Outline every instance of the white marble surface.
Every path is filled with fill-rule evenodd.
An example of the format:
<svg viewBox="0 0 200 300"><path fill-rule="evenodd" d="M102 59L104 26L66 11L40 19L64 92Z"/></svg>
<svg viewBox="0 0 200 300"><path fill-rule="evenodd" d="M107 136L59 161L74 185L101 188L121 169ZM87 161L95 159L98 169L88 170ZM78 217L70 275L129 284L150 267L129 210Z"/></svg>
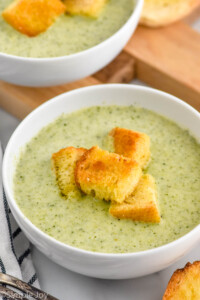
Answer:
<svg viewBox="0 0 200 300"><path fill-rule="evenodd" d="M41 288L61 300L161 300L168 282L173 272L178 268L182 268L188 261L192 262L196 260L200 260L200 241L199 244L187 255L167 269L162 271L145 277L134 279L113 281L111 280L102 280L91 278L74 273L59 266L52 262L34 247L32 252L34 264L38 275L41 286ZM4 147L5 147L10 136L19 123L19 121L4 111L0 109L0 139ZM194 24L194 28L199 31L200 29L200 20ZM135 82L133 83L143 84L139 82Z"/></svg>

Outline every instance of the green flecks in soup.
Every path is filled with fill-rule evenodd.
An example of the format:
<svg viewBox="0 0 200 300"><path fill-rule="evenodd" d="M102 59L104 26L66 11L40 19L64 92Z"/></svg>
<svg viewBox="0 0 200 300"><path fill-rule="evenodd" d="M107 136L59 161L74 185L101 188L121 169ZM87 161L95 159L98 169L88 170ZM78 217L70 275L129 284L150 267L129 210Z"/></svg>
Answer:
<svg viewBox="0 0 200 300"><path fill-rule="evenodd" d="M0 2L0 52L26 57L52 57L68 55L87 49L100 43L112 35L127 21L134 9L134 0L109 0L103 9L102 13L98 19L94 19L87 17L63 15L57 19L55 23L45 32L33 38L28 37L20 33L5 22L1 15L2 11L14 0L5 0Z"/></svg>
<svg viewBox="0 0 200 300"><path fill-rule="evenodd" d="M46 233L60 241L76 247L94 251L112 253L141 251L162 245L172 241L182 236L200 223L200 147L195 140L189 133L167 119L148 110L132 107L106 106L104 107L93 107L60 117L39 132L37 136L30 141L22 152L18 162L14 181L15 195L19 206L26 216L38 227ZM77 199L71 198L67 199L61 196L53 173L51 169L51 154L66 146L84 147L88 148L94 145L98 145L103 148L109 150L109 146L106 142L106 136L111 129L117 126L143 132L150 136L152 158L147 170L144 170L155 177L159 195L159 202L162 219L160 224L148 224L113 218L109 213L109 203L95 199L89 196L83 196Z"/></svg>

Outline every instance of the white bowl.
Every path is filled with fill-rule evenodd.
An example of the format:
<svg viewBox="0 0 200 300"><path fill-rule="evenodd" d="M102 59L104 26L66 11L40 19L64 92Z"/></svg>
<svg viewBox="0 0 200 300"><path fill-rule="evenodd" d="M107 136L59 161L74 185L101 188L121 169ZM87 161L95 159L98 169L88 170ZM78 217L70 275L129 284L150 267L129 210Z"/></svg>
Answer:
<svg viewBox="0 0 200 300"><path fill-rule="evenodd" d="M114 34L109 38L97 45L84 51L74 54L66 56L51 58L27 58L0 53L0 80L1 80L18 85L38 87L45 86L51 86L66 83L80 79L90 75L101 69L113 60L118 55L130 38L134 31L139 21L140 16L143 4L143 0L135 0L135 6L132 14L125 24Z"/></svg>
<svg viewBox="0 0 200 300"><path fill-rule="evenodd" d="M37 248L51 259L64 267L79 273L99 278L114 279L122 279L146 275L160 270L168 266L173 263L193 248L200 238L200 224L187 234L175 241L163 246L153 249L141 252L125 254L105 254L92 252L79 249L62 243L54 239L47 235L30 222L21 211L15 201L13 190L13 175L15 171L15 160L18 156L22 147L42 128L64 112L67 113L78 110L82 108L97 105L138 105L159 113L173 120L177 123L186 128L200 141L200 114L194 109L182 101L170 95L163 92L148 88L130 85L112 84L114 85L102 85L84 88L63 94L45 103L35 110L21 123L13 134L6 148L3 164L3 181L6 194L10 208L19 225L30 240Z"/></svg>

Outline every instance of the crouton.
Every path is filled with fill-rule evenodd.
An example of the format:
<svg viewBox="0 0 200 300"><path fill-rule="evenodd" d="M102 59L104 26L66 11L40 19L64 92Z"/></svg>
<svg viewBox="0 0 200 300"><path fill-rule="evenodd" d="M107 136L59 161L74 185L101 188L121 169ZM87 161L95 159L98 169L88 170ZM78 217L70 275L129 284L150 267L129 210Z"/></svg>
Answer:
<svg viewBox="0 0 200 300"><path fill-rule="evenodd" d="M150 156L150 140L149 136L144 133L142 133L122 128L115 127L109 134L113 137L114 147L114 152L116 153L135 160L140 164L143 169L147 164L149 160Z"/></svg>
<svg viewBox="0 0 200 300"><path fill-rule="evenodd" d="M36 36L41 33L47 30L53 23L58 16L65 12L66 6L59 0L16 0L8 6L2 13L3 18L13 27L20 32L27 35L31 37Z"/></svg>
<svg viewBox="0 0 200 300"><path fill-rule="evenodd" d="M142 176L134 192L127 198L126 198L124 202L120 204L116 203L111 203L109 213L115 217L120 218L131 219L135 221L158 223L160 222L160 218L157 201L157 196L155 183L154 178L150 175L147 174Z"/></svg>
<svg viewBox="0 0 200 300"><path fill-rule="evenodd" d="M175 271L170 280L168 284L167 288L163 297L163 300L196 300L200 299L200 261L196 261L192 264L188 262L185 267L183 269L179 269Z"/></svg>
<svg viewBox="0 0 200 300"><path fill-rule="evenodd" d="M99 148L98 146L93 147L84 154L77 163L75 169L75 180L77 184L84 193L93 195L99 199L110 200L118 202L123 202L126 197L132 193L138 183L142 173L141 169L137 162L114 153L110 153Z"/></svg>
<svg viewBox="0 0 200 300"><path fill-rule="evenodd" d="M192 12L193 10L199 6L200 2L199 0L145 0L144 3L143 10L141 16L140 23L147 26L154 27L164 26L174 22L186 16Z"/></svg>
<svg viewBox="0 0 200 300"><path fill-rule="evenodd" d="M55 172L58 185L62 194L66 196L67 196L71 193L77 193L79 192L77 187L75 183L74 172L75 167L76 163L81 156L85 153L86 149L82 148L67 147L67 148L62 149L58 152L53 154L52 157L52 162L53 168Z"/></svg>
<svg viewBox="0 0 200 300"><path fill-rule="evenodd" d="M76 15L83 15L95 18L97 18L100 14L107 0L64 0L64 2L66 6L66 10L69 14Z"/></svg>

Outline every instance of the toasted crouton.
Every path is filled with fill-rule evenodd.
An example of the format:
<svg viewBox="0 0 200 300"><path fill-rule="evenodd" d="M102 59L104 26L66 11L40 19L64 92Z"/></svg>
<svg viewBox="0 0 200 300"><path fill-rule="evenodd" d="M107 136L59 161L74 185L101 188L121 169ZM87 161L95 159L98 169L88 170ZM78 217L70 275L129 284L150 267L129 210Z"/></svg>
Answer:
<svg viewBox="0 0 200 300"><path fill-rule="evenodd" d="M118 218L133 219L131 220L137 221L157 223L160 222L160 218L157 201L157 196L155 183L154 178L150 175L147 174L142 176L135 190L124 202L120 204L116 203L111 203L110 210L109 209L110 214Z"/></svg>
<svg viewBox="0 0 200 300"><path fill-rule="evenodd" d="M67 196L72 192L78 192L78 189L75 183L74 172L75 167L76 163L81 156L85 153L86 149L82 148L67 147L67 148L62 149L58 152L53 154L52 157L53 168L55 172L58 185L62 194L66 196Z"/></svg>
<svg viewBox="0 0 200 300"><path fill-rule="evenodd" d="M139 181L142 172L140 167L137 162L114 153L110 153L99 148L98 146L93 147L84 154L76 164L75 173L75 180L80 189L87 194L92 194L99 199L110 200L118 202L123 202L126 197L132 193Z"/></svg>
<svg viewBox="0 0 200 300"><path fill-rule="evenodd" d="M147 26L154 27L158 27L167 25L176 21L188 15L189 14L196 8L200 5L200 0L145 0L144 3L143 10L141 16L140 23Z"/></svg>
<svg viewBox="0 0 200 300"><path fill-rule="evenodd" d="M150 156L150 140L149 136L144 133L142 133L122 128L115 127L110 133L110 136L112 136L114 140L114 152L123 156L131 158L135 160L140 164L142 168L145 167L149 160Z"/></svg>
<svg viewBox="0 0 200 300"><path fill-rule="evenodd" d="M76 15L83 15L95 18L98 17L104 6L107 0L64 0L64 2L66 6L66 10L69 14Z"/></svg>
<svg viewBox="0 0 200 300"><path fill-rule="evenodd" d="M42 32L46 31L53 23L58 16L65 12L66 6L59 0L15 0L3 11L2 15L5 20L18 31L31 37L36 36Z"/></svg>
<svg viewBox="0 0 200 300"><path fill-rule="evenodd" d="M175 271L170 280L168 284L167 288L163 297L163 300L196 300L200 299L200 261L197 261L192 264L191 263L187 263L185 267L183 269L179 269Z"/></svg>

